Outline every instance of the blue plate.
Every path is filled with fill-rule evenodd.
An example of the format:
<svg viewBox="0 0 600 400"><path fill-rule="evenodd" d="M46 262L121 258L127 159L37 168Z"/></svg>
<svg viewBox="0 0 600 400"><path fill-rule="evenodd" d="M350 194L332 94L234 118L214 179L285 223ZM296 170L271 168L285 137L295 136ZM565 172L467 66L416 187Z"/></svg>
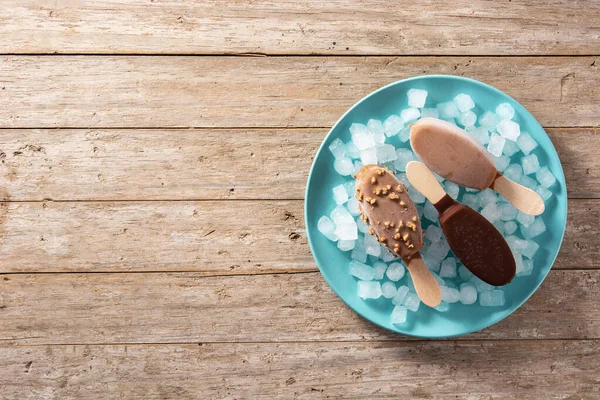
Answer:
<svg viewBox="0 0 600 400"><path fill-rule="evenodd" d="M429 75L402 80L383 87L363 98L344 114L331 130L319 148L309 175L305 199L305 218L308 240L315 260L324 278L339 297L358 314L377 325L398 333L424 338L442 338L462 335L483 329L505 318L522 305L535 291L546 277L558 253L565 230L567 210L567 198L564 174L558 155L549 137L534 117L520 104L502 91L481 82L462 77L442 75ZM494 110L499 103L510 103L516 111L514 120L520 124L521 130L529 132L540 145L535 151L542 165L547 165L556 177L558 182L550 189L554 194L546 203L546 210L542 216L548 231L534 239L541 245L534 258L533 274L526 277L516 277L510 284L503 287L506 295L506 304L502 307L482 307L477 304L466 306L459 303L451 304L448 312L442 313L422 305L416 313L410 313L406 324L396 325L390 324L390 314L393 307L389 299L363 300L356 295L358 281L347 272L351 253L338 250L336 244L326 239L317 229L317 222L322 215L328 215L335 206L331 189L346 180L333 170L334 159L327 146L337 137L346 142L350 140L349 126L354 122L365 123L371 118L382 120L393 114L398 115L401 109L408 107L406 93L411 87L429 91L426 107L450 100L460 93L468 93L477 105L476 111L479 115L486 110Z"/></svg>

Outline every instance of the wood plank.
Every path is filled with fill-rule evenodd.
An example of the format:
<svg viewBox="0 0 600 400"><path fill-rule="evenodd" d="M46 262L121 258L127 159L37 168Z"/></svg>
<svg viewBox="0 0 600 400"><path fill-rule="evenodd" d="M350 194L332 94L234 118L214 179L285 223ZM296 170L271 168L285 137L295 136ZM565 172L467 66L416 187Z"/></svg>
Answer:
<svg viewBox="0 0 600 400"><path fill-rule="evenodd" d="M145 343L252 342L398 340L402 337L371 325L349 309L329 288L318 272L313 273L218 277L203 277L196 273L92 274L20 274L0 277L0 285L3 301L1 310L0 340L8 345ZM600 317L598 295L600 288L600 271L580 271L552 271L540 290L519 310L493 327L465 337L473 339L600 339Z"/></svg>
<svg viewBox="0 0 600 400"><path fill-rule="evenodd" d="M33 56L5 56L0 58L1 94L8 102L0 110L1 127L15 128L72 127L329 127L353 104L365 95L385 84L410 76L432 73L447 73L467 76L484 81L505 91L521 102L547 127L584 126L600 126L600 116L597 111L600 101L599 81L600 61L597 57L508 57L477 58L467 57L262 57L164 57L74 56L47 57Z"/></svg>
<svg viewBox="0 0 600 400"><path fill-rule="evenodd" d="M316 267L307 244L302 201L202 201L198 202L128 202L72 203L50 202L28 203L4 203L0 209L0 272L62 272L193 271L206 275L223 275L315 271ZM566 237L555 265L558 269L600 268L600 244L598 240L598 200L571 200Z"/></svg>
<svg viewBox="0 0 600 400"><path fill-rule="evenodd" d="M463 54L473 55L512 54L597 54L600 49L600 29L597 23L600 18L600 8L596 2L570 1L489 2L481 0L468 0L426 2L409 0L400 3L371 0L356 2L341 0L313 2L299 1L274 2L267 0L234 2L221 0L207 2L123 0L92 2L37 0L4 0L5 23L0 27L0 51L4 53L151 53L169 54L190 53L220 54L225 53L314 54L399 54L440 55Z"/></svg>
<svg viewBox="0 0 600 400"><path fill-rule="evenodd" d="M117 200L272 199L303 199L309 169L314 156L328 129L323 128L301 129L153 130L0 130L0 181L0 187L4 187L13 201L37 201L48 199L64 201ZM600 129L584 128L549 128L548 132L558 151L565 171L569 196L577 198L600 198Z"/></svg>
<svg viewBox="0 0 600 400"><path fill-rule="evenodd" d="M202 392L202 398L305 399L378 399L399 398L422 399L491 398L546 399L593 399L600 396L600 381L597 371L600 354L598 341L557 341L441 342L418 342L247 344L80 346L0 347L0 382L5 398L31 399L48 398L73 399L77 398L132 399L194 399Z"/></svg>

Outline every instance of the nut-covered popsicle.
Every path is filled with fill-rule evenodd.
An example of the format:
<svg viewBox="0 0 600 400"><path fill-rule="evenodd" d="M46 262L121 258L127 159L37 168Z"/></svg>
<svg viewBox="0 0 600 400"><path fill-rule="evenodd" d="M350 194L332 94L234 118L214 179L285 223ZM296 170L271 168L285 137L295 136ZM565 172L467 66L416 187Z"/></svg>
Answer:
<svg viewBox="0 0 600 400"><path fill-rule="evenodd" d="M431 307L435 307L441 303L441 290L438 283L424 264L419 252L423 245L423 235L416 207L407 192L407 188L391 173L385 168L374 164L363 166L356 176L356 197L359 202L359 210L364 221L370 225L369 233L373 235L394 254L402 258L411 274L416 291L422 302Z"/></svg>
<svg viewBox="0 0 600 400"><path fill-rule="evenodd" d="M485 149L465 131L455 125L445 121L433 118L424 118L411 125L410 143L413 149L420 159L433 171L447 179L460 185L481 190L490 188L500 193L522 212L532 215L540 215L544 210L544 202L536 192L509 179L496 170L494 161Z"/></svg>

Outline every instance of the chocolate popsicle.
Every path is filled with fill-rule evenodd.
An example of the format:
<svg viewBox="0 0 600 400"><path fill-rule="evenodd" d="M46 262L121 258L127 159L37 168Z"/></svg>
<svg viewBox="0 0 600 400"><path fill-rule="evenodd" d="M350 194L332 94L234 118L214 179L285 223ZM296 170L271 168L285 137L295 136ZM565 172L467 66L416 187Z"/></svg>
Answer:
<svg viewBox="0 0 600 400"><path fill-rule="evenodd" d="M359 202L359 210L364 221L370 225L369 233L377 237L378 241L388 248L391 253L403 259L412 277L416 292L423 303L431 307L435 307L441 303L441 290L437 282L425 265L418 251L423 247L423 234L416 207L408 194L405 186L391 173L386 169L375 164L370 164L362 167L356 175L356 197Z"/></svg>
<svg viewBox="0 0 600 400"><path fill-rule="evenodd" d="M413 186L426 197L437 209L441 226L449 245L459 260L476 276L490 285L501 286L510 282L516 274L516 265L514 257L505 239L491 223L476 211L452 199L443 189L431 171L423 163L413 161L407 164L406 170L407 176Z"/></svg>
<svg viewBox="0 0 600 400"><path fill-rule="evenodd" d="M537 215L543 213L545 207L542 199L536 192L509 179L496 170L494 161L483 146L462 129L448 122L433 118L424 118L411 125L410 143L413 149L420 159L432 170L447 179L462 186L483 190L489 187L501 194L518 209L526 214Z"/></svg>

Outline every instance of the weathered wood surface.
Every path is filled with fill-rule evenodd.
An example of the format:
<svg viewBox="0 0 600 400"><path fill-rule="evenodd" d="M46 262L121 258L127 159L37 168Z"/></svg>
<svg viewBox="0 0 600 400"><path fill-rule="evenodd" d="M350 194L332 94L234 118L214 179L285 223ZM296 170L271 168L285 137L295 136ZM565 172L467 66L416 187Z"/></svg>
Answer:
<svg viewBox="0 0 600 400"><path fill-rule="evenodd" d="M60 1L9 0L3 2L4 23L0 25L0 53L153 53L165 54L200 53L209 54L240 53L299 54L435 54L439 55L546 54L598 54L600 50L600 8L596 2L567 0L514 2L489 2L481 0L435 1L426 2L414 0L395 2L372 0L356 2L341 0L318 2L308 0L283 2L266 0L191 2L183 0L115 0L99 2L70 0Z"/></svg>
<svg viewBox="0 0 600 400"><path fill-rule="evenodd" d="M307 129L142 130L0 130L0 186L6 190L13 201L65 200L137 200L252 199L302 199L309 170L317 149L328 130L324 128L305 128ZM549 128L548 132L561 158L566 176L569 197L577 198L600 198L600 130L589 128Z"/></svg>
<svg viewBox="0 0 600 400"><path fill-rule="evenodd" d="M193 273L53 274L20 274L0 277L1 308L0 341L8 345L67 344L237 342L353 341L360 340L399 340L403 337L375 327L350 310L331 290L318 272L300 274L206 277ZM563 271L553 270L541 287L523 307L493 327L460 339L600 339L600 317L598 295L600 288L600 271Z"/></svg>
<svg viewBox="0 0 600 400"><path fill-rule="evenodd" d="M329 127L351 106L362 97L383 85L410 76L432 73L446 73L468 76L491 84L513 96L532 112L545 127L600 126L600 92L599 87L600 61L598 57L354 57L215 57L33 56L0 56L1 100L10 106L0 107L0 127L16 128L73 127Z"/></svg>
<svg viewBox="0 0 600 400"><path fill-rule="evenodd" d="M598 376L599 341L576 341L411 342L252 344L129 345L83 346L0 347L0 385L3 389L1 397L9 399L84 399L92 398L115 399L197 399L200 393L203 399L241 398L264 399L384 399L395 398L418 399L574 399L591 400L600 397L600 380Z"/></svg>
<svg viewBox="0 0 600 400"><path fill-rule="evenodd" d="M62 272L193 271L208 275L250 274L276 272L294 272L315 271L316 267L307 244L302 200L292 201L103 202L68 202L4 203L0 209L0 272ZM571 200L565 240L554 268L562 269L598 268L600 261L599 227L597 223L600 219L598 200Z"/></svg>

